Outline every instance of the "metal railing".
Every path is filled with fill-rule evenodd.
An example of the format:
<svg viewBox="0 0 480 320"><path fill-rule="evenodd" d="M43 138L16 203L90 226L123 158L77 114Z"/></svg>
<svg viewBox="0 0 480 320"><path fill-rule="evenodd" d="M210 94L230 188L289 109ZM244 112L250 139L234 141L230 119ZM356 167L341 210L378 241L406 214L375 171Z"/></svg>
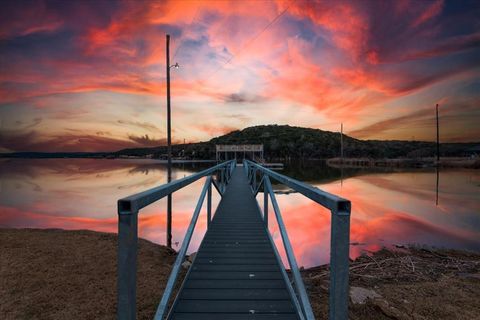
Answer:
<svg viewBox="0 0 480 320"><path fill-rule="evenodd" d="M202 178L207 177L180 250L178 254L156 313L155 319L163 319L166 312L171 295L183 261L184 261L187 250L206 195L207 195L207 228L211 223L211 189L212 184L218 191L222 195L235 167L235 161L231 160L217 165L189 176L122 199L118 200L118 243L117 288L117 319L136 319L136 285L137 263L138 223L138 214L141 209L152 203L169 195ZM212 174L219 172L219 182L213 179Z"/></svg>
<svg viewBox="0 0 480 320"><path fill-rule="evenodd" d="M249 160L244 160L244 169L249 179L255 197L263 184L264 190L264 221L268 231L268 198L270 197L286 252L302 313L305 318L309 320L314 318L310 304L284 223L271 183L270 178L289 187L330 210L332 215L331 219L330 268L329 309L329 320L348 320L348 302L349 254L350 220L351 205L350 201L326 192L312 186L265 168ZM257 171L261 178L257 185Z"/></svg>

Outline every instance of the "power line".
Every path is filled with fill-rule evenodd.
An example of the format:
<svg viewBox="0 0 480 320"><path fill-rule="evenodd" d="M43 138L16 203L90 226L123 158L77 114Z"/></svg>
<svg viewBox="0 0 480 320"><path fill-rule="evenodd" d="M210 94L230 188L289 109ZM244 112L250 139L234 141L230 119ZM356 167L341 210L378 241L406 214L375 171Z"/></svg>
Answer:
<svg viewBox="0 0 480 320"><path fill-rule="evenodd" d="M199 8L198 5L194 16L192 20L185 31L189 29L193 24L196 20L199 12ZM172 62L174 60L176 56L179 51L179 50L182 46L183 42L183 40L176 49L172 58Z"/></svg>
<svg viewBox="0 0 480 320"><path fill-rule="evenodd" d="M235 53L227 60L221 65L213 72L207 76L205 80L207 80L219 71L226 65L230 63L234 58L238 56L249 46L256 40L269 28L279 20L288 10L292 4L291 2L287 7L265 26L260 32L253 36L250 40L246 42L244 46L242 46L240 50Z"/></svg>

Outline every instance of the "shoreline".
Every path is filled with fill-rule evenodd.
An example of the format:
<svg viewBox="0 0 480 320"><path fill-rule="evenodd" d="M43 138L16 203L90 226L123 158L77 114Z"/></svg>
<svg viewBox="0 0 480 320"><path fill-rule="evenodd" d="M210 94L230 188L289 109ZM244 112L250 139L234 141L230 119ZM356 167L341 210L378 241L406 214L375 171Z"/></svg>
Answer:
<svg viewBox="0 0 480 320"><path fill-rule="evenodd" d="M0 306L0 319L37 318L62 319L68 318L85 319L116 319L116 270L117 234L80 230L69 231L58 229L12 229L0 228L0 294L3 300ZM441 249L430 249L414 247L405 247L397 251L382 250L359 257L350 263L350 319L463 319L480 317L480 307L475 302L480 292L480 253ZM137 319L152 319L176 255L176 251L139 238L137 285ZM316 318L325 318L328 313L328 291L329 275L328 264L301 270Z"/></svg>
<svg viewBox="0 0 480 320"><path fill-rule="evenodd" d="M344 168L437 168L480 169L480 158L462 157L442 157L439 162L432 158L346 158L342 159L337 157L326 159L306 158L272 159L267 161L279 161L284 165L289 163L294 159L302 161L324 161L330 167L339 169ZM157 158L153 158L137 156L119 157L89 156L23 156L4 154L0 154L0 159L20 159L24 160L49 159L83 159L135 161L136 160L149 161L160 164L167 164L168 160ZM199 159L195 160L191 159L172 159L172 164L203 164L216 163L217 161L213 159Z"/></svg>
<svg viewBox="0 0 480 320"><path fill-rule="evenodd" d="M480 169L480 158L456 157L442 157L439 162L432 158L417 158L419 159L411 158L387 159L361 158L332 158L326 160L327 165L336 168L437 168L435 167L444 168L457 168Z"/></svg>

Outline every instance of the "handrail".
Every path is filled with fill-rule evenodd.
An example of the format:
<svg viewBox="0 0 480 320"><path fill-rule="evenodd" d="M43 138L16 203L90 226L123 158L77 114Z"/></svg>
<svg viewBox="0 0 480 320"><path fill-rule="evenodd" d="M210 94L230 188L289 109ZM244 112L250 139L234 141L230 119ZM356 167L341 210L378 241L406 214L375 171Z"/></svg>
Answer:
<svg viewBox="0 0 480 320"><path fill-rule="evenodd" d="M300 300L301 305L306 319L311 320L309 319L315 320L313 313L299 270L293 251L280 211L275 195L274 195L270 180L268 176L264 177L265 181L266 189L264 192L268 192L270 196L274 210L281 235L285 250L287 254L287 258L292 272L295 285L297 289Z"/></svg>
<svg viewBox="0 0 480 320"><path fill-rule="evenodd" d="M157 311L164 315L163 307L167 305L179 270L178 261L182 262L184 258L200 211L206 194L208 194L207 207L207 226L209 226L211 217L211 185L214 184L221 196L226 185L230 179L236 164L234 160L230 160L189 176L151 189L125 198L118 200L118 229L117 294L117 319L136 319L136 284L137 262L138 232L138 213L140 209L198 180L203 177L208 176L196 207L189 227L176 261ZM220 170L220 181L219 186L215 181L210 174Z"/></svg>
<svg viewBox="0 0 480 320"><path fill-rule="evenodd" d="M234 160L230 160L186 177L174 181L127 197L118 200L119 214L127 214L135 212L156 201L192 183L205 176L230 165L229 170ZM227 180L229 179L232 171L228 170Z"/></svg>
<svg viewBox="0 0 480 320"><path fill-rule="evenodd" d="M258 170L262 175L262 180L264 188L264 220L268 230L268 202L267 191L270 196L277 220L282 237L283 242L301 304L304 315L306 319L314 319L308 299L286 230L270 180L272 178L281 183L288 186L314 201L329 209L332 213L331 226L330 265L329 310L329 320L346 320L348 317L348 289L350 218L351 205L350 201L326 192L294 179L265 168L249 160L244 160L245 171L252 186L252 191L259 190L260 185L256 189L256 176Z"/></svg>
<svg viewBox="0 0 480 320"><path fill-rule="evenodd" d="M183 260L185 256L201 209L208 189L212 180L210 175L205 182L190 223L185 236L180 250L175 261L166 286L161 300L158 306L154 319L157 320L162 320L166 312L168 307L168 303L174 288L175 283L177 279Z"/></svg>
<svg viewBox="0 0 480 320"><path fill-rule="evenodd" d="M257 164L249 160L245 160L247 164L267 175L279 182L295 190L314 201L329 209L334 211L335 214L350 214L350 201L345 199L321 190L317 188L311 186L303 182L297 180L278 173Z"/></svg>

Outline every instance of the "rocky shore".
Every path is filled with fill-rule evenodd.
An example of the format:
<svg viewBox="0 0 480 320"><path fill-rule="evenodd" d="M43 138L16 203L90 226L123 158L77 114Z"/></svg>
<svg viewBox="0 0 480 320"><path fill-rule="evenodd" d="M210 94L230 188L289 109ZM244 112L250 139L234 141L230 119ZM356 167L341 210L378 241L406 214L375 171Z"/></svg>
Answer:
<svg viewBox="0 0 480 320"><path fill-rule="evenodd" d="M480 319L480 307L478 300L480 293L480 254L476 253L450 250L401 246L394 251L384 249L374 253L366 253L350 263L350 320L374 319L422 320L433 319ZM328 265L308 269L303 271L303 276L317 319L327 319L328 311L328 296L329 272Z"/></svg>
<svg viewBox="0 0 480 320"><path fill-rule="evenodd" d="M116 301L116 235L83 230L79 231L24 229L0 229L0 319L115 319ZM421 248L400 248L396 252L384 250L359 257L350 265L350 319L480 319L480 306L477 301L480 294L480 254L447 250L436 250ZM138 319L152 319L175 258L175 251L140 238L139 244L137 301ZM302 271L313 308L317 319L326 319L328 312L328 285L329 273L328 266L319 266Z"/></svg>

